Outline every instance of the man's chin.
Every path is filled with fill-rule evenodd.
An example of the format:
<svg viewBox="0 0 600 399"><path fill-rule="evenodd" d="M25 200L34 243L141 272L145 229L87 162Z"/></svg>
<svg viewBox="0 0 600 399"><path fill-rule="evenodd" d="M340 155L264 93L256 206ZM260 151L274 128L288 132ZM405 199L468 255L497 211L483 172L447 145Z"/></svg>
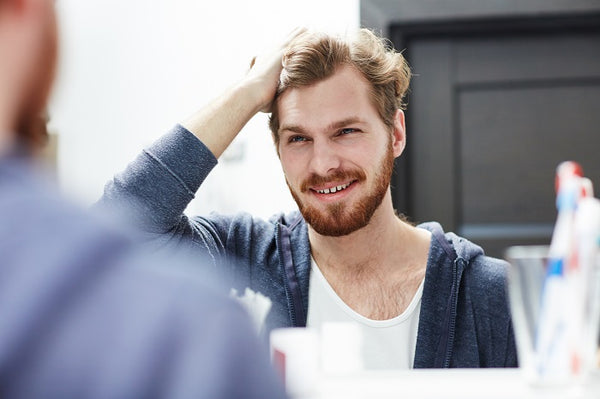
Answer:
<svg viewBox="0 0 600 399"><path fill-rule="evenodd" d="M305 220L311 227L314 231L323 236L336 237L340 237L347 236L366 226L369 222L374 212L381 203L382 196L369 197L367 201L363 201L356 204L351 204L346 201L342 201L324 206L318 208L301 201L298 195L292 190L290 190Z"/></svg>
<svg viewBox="0 0 600 399"><path fill-rule="evenodd" d="M306 221L314 231L321 235L331 237L340 237L347 236L353 233L367 225L369 221L362 218L353 217L350 215L338 216L334 216L330 214L326 215L321 214L312 210L304 211L302 213Z"/></svg>
<svg viewBox="0 0 600 399"><path fill-rule="evenodd" d="M312 229L316 231L320 235L328 237L343 237L348 236L353 233L360 229L360 227L351 229L347 228L339 229L341 228L326 226L328 227L320 226L310 225Z"/></svg>

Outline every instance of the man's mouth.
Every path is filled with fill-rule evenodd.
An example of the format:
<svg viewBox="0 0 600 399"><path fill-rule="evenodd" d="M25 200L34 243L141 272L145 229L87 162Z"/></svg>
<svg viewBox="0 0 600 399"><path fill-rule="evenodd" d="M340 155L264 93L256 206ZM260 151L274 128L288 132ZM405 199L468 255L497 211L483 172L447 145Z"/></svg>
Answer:
<svg viewBox="0 0 600 399"><path fill-rule="evenodd" d="M350 182L345 184L332 187L320 190L315 190L317 193L322 194L326 194L335 193L344 190L350 186L353 182Z"/></svg>

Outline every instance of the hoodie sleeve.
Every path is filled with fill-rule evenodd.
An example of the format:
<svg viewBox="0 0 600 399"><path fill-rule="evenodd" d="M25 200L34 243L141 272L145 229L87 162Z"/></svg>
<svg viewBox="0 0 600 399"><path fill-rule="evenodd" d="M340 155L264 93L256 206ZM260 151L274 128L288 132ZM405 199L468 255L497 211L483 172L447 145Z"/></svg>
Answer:
<svg viewBox="0 0 600 399"><path fill-rule="evenodd" d="M123 172L119 173L105 185L103 196L95 205L96 210L121 222L125 221L144 233L149 235L149 239L164 244L185 242L208 247L209 251L219 246L218 234L213 229L214 225L203 223L199 219L190 220L183 212L209 173L217 164L217 160L207 147L191 133L182 126L178 125L138 155L126 168Z"/></svg>

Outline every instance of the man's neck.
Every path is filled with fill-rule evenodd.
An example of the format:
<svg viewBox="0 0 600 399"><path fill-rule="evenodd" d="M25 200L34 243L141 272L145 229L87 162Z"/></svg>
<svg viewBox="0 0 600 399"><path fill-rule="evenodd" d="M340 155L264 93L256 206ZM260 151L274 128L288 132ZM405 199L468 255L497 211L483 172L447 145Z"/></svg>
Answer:
<svg viewBox="0 0 600 399"><path fill-rule="evenodd" d="M341 299L354 310L365 317L376 320L390 319L403 313L410 303L425 275L431 236L428 231L416 228L396 217L389 192L368 225L346 236L340 237L327 237L319 234L309 227L309 237L313 258L327 281Z"/></svg>
<svg viewBox="0 0 600 399"><path fill-rule="evenodd" d="M387 267L395 269L398 264L413 264L415 258L422 259L423 248L428 252L429 242L429 236L427 232L416 228L398 218L393 208L389 192L375 213L368 225L348 235L340 237L333 237L321 235L309 227L309 238L313 257L322 269L341 269L348 271L365 267L383 269L381 272L386 272Z"/></svg>

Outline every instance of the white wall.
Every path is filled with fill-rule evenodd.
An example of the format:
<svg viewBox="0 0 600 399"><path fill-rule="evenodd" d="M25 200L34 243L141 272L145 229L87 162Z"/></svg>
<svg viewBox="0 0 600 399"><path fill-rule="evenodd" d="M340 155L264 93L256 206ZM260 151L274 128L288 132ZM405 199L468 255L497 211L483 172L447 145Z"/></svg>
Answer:
<svg viewBox="0 0 600 399"><path fill-rule="evenodd" d="M57 5L61 27L61 51L59 76L50 110L52 117L51 129L59 133L58 170L59 180L65 191L85 204L91 203L101 195L103 185L114 173L122 169L145 146L214 97L244 74L251 57L279 41L296 26L302 25L334 32L351 31L359 26L359 0L309 0L297 1L275 0L236 1L174 0L61 0ZM266 115L260 114L249 123L210 176L189 209L189 213L203 213L214 210L228 213L243 210L265 217L275 212L296 208L284 182L268 129Z"/></svg>

